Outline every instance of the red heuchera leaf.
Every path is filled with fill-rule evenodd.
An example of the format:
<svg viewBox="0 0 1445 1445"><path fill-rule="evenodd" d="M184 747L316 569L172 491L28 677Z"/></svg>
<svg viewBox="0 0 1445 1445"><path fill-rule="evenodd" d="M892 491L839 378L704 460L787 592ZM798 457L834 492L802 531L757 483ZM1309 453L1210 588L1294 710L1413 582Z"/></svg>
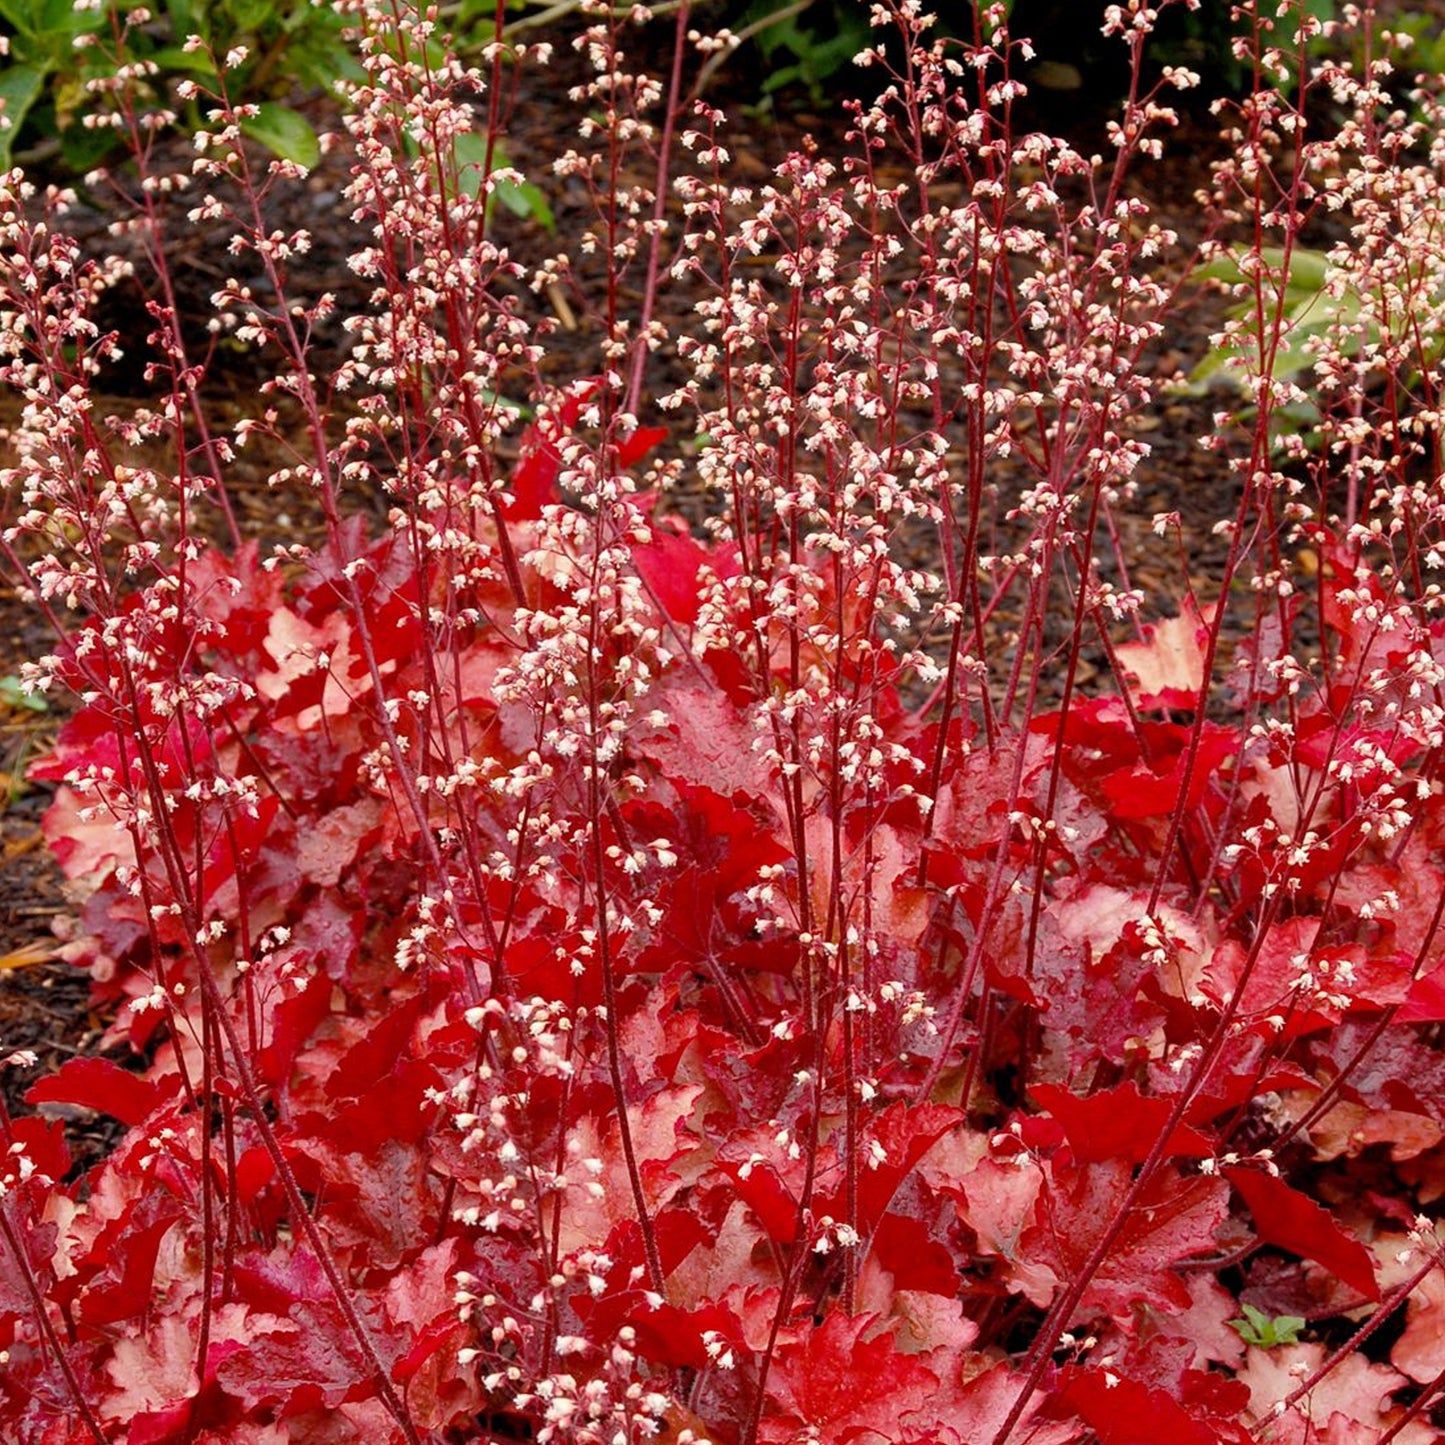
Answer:
<svg viewBox="0 0 1445 1445"><path fill-rule="evenodd" d="M395 1003L382 1017L372 1020L346 1050L325 1081L324 1092L329 1100L365 1100L371 1097L373 1090L408 1057L411 1035L425 1002L421 995Z"/></svg>
<svg viewBox="0 0 1445 1445"><path fill-rule="evenodd" d="M139 1196L123 1217L107 1229L79 1270L84 1276L93 1265L98 1272L89 1280L79 1298L79 1316L89 1325L106 1325L139 1316L148 1308L162 1239L183 1216L181 1204L167 1192L153 1192Z"/></svg>
<svg viewBox="0 0 1445 1445"><path fill-rule="evenodd" d="M859 1143L862 1154L871 1166L857 1172L858 1228L869 1231L888 1208L900 1186L927 1152L963 1119L962 1111L950 1106L929 1104L912 1106L899 1102L890 1105L876 1117L868 1131L868 1141ZM841 1217L846 1206L842 1192L821 1202L817 1211Z"/></svg>
<svg viewBox="0 0 1445 1445"><path fill-rule="evenodd" d="M1217 602L1200 609L1192 596L1186 599L1180 616L1143 628L1145 642L1119 644L1114 652L1130 680L1130 691L1139 707L1192 708L1197 704L1199 692L1205 684L1204 668L1208 634L1219 608Z"/></svg>
<svg viewBox="0 0 1445 1445"><path fill-rule="evenodd" d="M1222 1180L1205 1177L1185 1178L1166 1167L1160 1169L1134 1204L1088 1288L1076 1318L1102 1312L1128 1320L1139 1298L1148 1296L1176 1310L1187 1309L1191 1300L1175 1268L1183 1261L1215 1248L1215 1230L1227 1215L1227 1190ZM1051 1276L1056 1285L1077 1277L1097 1245L1114 1229L1133 1179L1133 1166L1116 1159L1079 1167L1055 1157L1051 1162L1049 1185L1038 1194L1033 1222L1020 1239L1016 1272L1024 1283Z"/></svg>
<svg viewBox="0 0 1445 1445"><path fill-rule="evenodd" d="M441 1192L436 1177L429 1172L426 1154L409 1144L395 1141L383 1144L371 1158L358 1153L343 1153L330 1161L325 1176L328 1228L333 1239L354 1249L372 1267L394 1272L414 1253L419 1242L435 1237Z"/></svg>
<svg viewBox="0 0 1445 1445"><path fill-rule="evenodd" d="M1191 768L1184 729L1173 729L1175 746L1145 762L1116 771L1102 779L1102 790L1109 803L1111 816L1120 819L1142 819L1169 815L1180 807L1186 778L1190 788L1182 804L1188 811L1199 808L1221 765L1239 752L1239 734L1227 727L1210 725L1202 733L1195 762Z"/></svg>
<svg viewBox="0 0 1445 1445"><path fill-rule="evenodd" d="M1409 971L1391 962L1370 960L1361 946L1319 947L1320 920L1294 917L1272 927L1245 977L1246 950L1238 940L1227 940L1216 950L1205 973L1205 992L1221 1001L1237 991L1241 977L1246 981L1237 1007L1244 1022L1256 1024L1262 1036L1272 1041L1282 1035L1290 1039L1334 1025L1350 1007L1382 1007L1405 1000Z"/></svg>
<svg viewBox="0 0 1445 1445"><path fill-rule="evenodd" d="M34 1301L27 1287L24 1275L16 1260L7 1253L6 1266L0 1270L0 1349L14 1340L14 1325L17 1318L28 1321L33 1317ZM32 1275L43 1278L47 1270L53 1267L59 1230L54 1223L40 1222L31 1225L19 1235L26 1263Z"/></svg>
<svg viewBox="0 0 1445 1445"><path fill-rule="evenodd" d="M780 1345L768 1389L784 1414L767 1418L758 1438L772 1445L792 1445L801 1430L809 1430L831 1445L844 1445L859 1439L898 1441L900 1416L923 1409L940 1381L914 1357L900 1353L888 1333L864 1339L876 1322L872 1316L852 1317L836 1310L799 1340Z"/></svg>
<svg viewBox="0 0 1445 1445"><path fill-rule="evenodd" d="M177 1081L172 1077L165 1088L138 1074L123 1069L111 1060L103 1057L83 1057L70 1060L53 1074L36 1082L26 1093L26 1101L31 1104L50 1103L68 1104L91 1109L116 1119L128 1126L135 1126L146 1120L174 1090Z"/></svg>
<svg viewBox="0 0 1445 1445"><path fill-rule="evenodd" d="M1258 1169L1234 1165L1223 1172L1243 1198L1255 1222L1256 1232L1263 1241L1319 1263L1367 1300L1378 1300L1380 1293L1370 1253L1361 1242L1344 1231L1325 1209L1280 1179Z"/></svg>
<svg viewBox="0 0 1445 1445"><path fill-rule="evenodd" d="M772 770L753 748L756 733L739 710L713 688L694 684L676 684L668 690L669 721L653 734L640 736L633 745L670 779L700 785L724 797L756 807L768 803L776 791L772 781Z"/></svg>
<svg viewBox="0 0 1445 1445"><path fill-rule="evenodd" d="M461 1414L474 1413L481 1405L481 1386L474 1373L462 1368L456 1353L473 1337L471 1327L460 1317L455 1300L457 1270L461 1264L477 1265L469 1250L464 1256L459 1240L451 1238L426 1249L388 1282L384 1299L390 1326L388 1334L406 1347L392 1367L392 1380L405 1385L407 1402L418 1425L440 1431Z"/></svg>
<svg viewBox="0 0 1445 1445"><path fill-rule="evenodd" d="M669 434L667 429L662 427L638 427L627 437L617 444L617 454L619 465L624 468L630 468L646 457L657 445L666 440Z"/></svg>
<svg viewBox="0 0 1445 1445"><path fill-rule="evenodd" d="M257 1062L257 1072L264 1081L274 1086L284 1085L303 1046L331 1011L332 1005L330 980L324 975L318 974L310 979L301 990L282 999L273 1006L270 1016L269 1043L262 1049Z"/></svg>
<svg viewBox="0 0 1445 1445"><path fill-rule="evenodd" d="M641 956L640 965L661 969L681 957L744 966L767 966L768 959L757 957L757 940L750 936L759 907L745 898L764 866L785 864L790 854L759 817L760 810L743 807L709 789L672 778L678 800L675 809L629 807L624 814L633 830L671 839L682 864L659 880L658 901L666 910L653 947ZM795 944L783 953L788 968L796 958Z"/></svg>
<svg viewBox="0 0 1445 1445"><path fill-rule="evenodd" d="M586 404L602 387L602 379L593 377L575 383L557 405L525 429L520 440L520 457L511 479L512 504L508 510L509 520L533 520L541 516L543 507L558 500L557 482L561 469L560 443L577 425ZM617 465L624 469L632 467L669 435L665 428L640 427L616 443Z"/></svg>
<svg viewBox="0 0 1445 1445"><path fill-rule="evenodd" d="M950 1445L971 1445L994 1440L1017 1400L1024 1379L1006 1363L993 1364L978 1353L964 1353L961 1358L945 1362L946 1348L932 1352L928 1359L945 1374L939 1390L930 1402L929 1411L943 1426L936 1437ZM1042 1417L1043 1395L1036 1395L1016 1423L1010 1439L1029 1445L1078 1445L1080 1434L1077 1424L1051 1422Z"/></svg>
<svg viewBox="0 0 1445 1445"><path fill-rule="evenodd" d="M1251 1438L1267 1438L1279 1445L1375 1445L1402 1411L1389 1397L1407 1382L1395 1371L1358 1353L1345 1357L1301 1399L1281 1415L1273 1408L1294 1393L1302 1379L1315 1373L1326 1356L1325 1346L1313 1342L1250 1352L1238 1377L1251 1391L1251 1405L1247 1418L1259 1425L1269 1421L1268 1435L1258 1427ZM1394 1445L1439 1445L1440 1433L1423 1420L1416 1420L1394 1436Z"/></svg>
<svg viewBox="0 0 1445 1445"><path fill-rule="evenodd" d="M556 483L561 469L560 439L577 424L584 404L601 386L600 378L589 378L576 383L554 409L529 425L521 435L519 460L511 479L512 504L508 510L509 519L530 520L540 517L543 506L557 501Z"/></svg>
<svg viewBox="0 0 1445 1445"><path fill-rule="evenodd" d="M334 1410L356 1390L366 1392L367 1368L354 1339L340 1319L335 1304L297 1301L291 1307L286 1318L252 1315L248 1323L244 1347L221 1361L215 1373L225 1389L251 1409L276 1406L283 1416L318 1408Z"/></svg>
<svg viewBox="0 0 1445 1445"><path fill-rule="evenodd" d="M1092 1428L1101 1445L1189 1445L1218 1445L1217 1431L1197 1420L1165 1392L1116 1374L1107 1369L1067 1366L1062 1373L1060 1385L1044 1412L1057 1418L1070 1411Z"/></svg>
<svg viewBox="0 0 1445 1445"><path fill-rule="evenodd" d="M250 1205L276 1175L275 1164L269 1152L263 1146L253 1146L242 1153L237 1161L234 1173L235 1188L238 1200L244 1205Z"/></svg>
<svg viewBox="0 0 1445 1445"><path fill-rule="evenodd" d="M871 1247L879 1262L892 1276L895 1289L931 1292L949 1298L956 1296L959 1285L959 1267L952 1254L929 1230L923 1222L907 1214L887 1213L878 1223L871 1240Z"/></svg>
<svg viewBox="0 0 1445 1445"><path fill-rule="evenodd" d="M652 520L650 540L632 548L633 566L662 610L673 621L689 624L697 621L701 603L698 584L700 570L705 565L721 579L737 575L739 567L735 549L703 545L692 537L680 519ZM640 429L636 435L663 439L667 433L659 429Z"/></svg>
<svg viewBox="0 0 1445 1445"><path fill-rule="evenodd" d="M1435 1023L1445 1021L1445 965L1441 965L1416 980L1410 988L1406 1001L1396 1017L1398 1023ZM1408 978L1408 968L1402 968L1401 973Z"/></svg>
<svg viewBox="0 0 1445 1445"><path fill-rule="evenodd" d="M194 1392L195 1341L192 1321L185 1313L158 1313L144 1329L117 1337L106 1371L113 1388L106 1394L105 1413L127 1428L134 1418L146 1421L136 1438L156 1441L171 1438L161 1428L190 1421L185 1398Z"/></svg>
<svg viewBox="0 0 1445 1445"><path fill-rule="evenodd" d="M1137 1165L1147 1158L1167 1122L1172 1106L1168 1099L1142 1096L1136 1084L1130 1081L1110 1089L1098 1091L1082 1099L1060 1085L1040 1084L1031 1089L1034 1097L1062 1124L1077 1162L1095 1163L1116 1157ZM1173 1130L1166 1146L1166 1156L1211 1157L1214 1147L1192 1128L1181 1124Z"/></svg>
<svg viewBox="0 0 1445 1445"><path fill-rule="evenodd" d="M797 1228L797 1203L771 1163L748 1160L738 1163L720 1160L720 1166L734 1180L738 1196L754 1211L770 1239L777 1244L788 1245L795 1240Z"/></svg>
<svg viewBox="0 0 1445 1445"><path fill-rule="evenodd" d="M736 1345L743 1337L742 1325L733 1311L716 1303L706 1303L693 1310L685 1310L667 1303L657 1306L640 1298L626 1319L636 1334L638 1352L644 1357L660 1364L705 1370L713 1361L707 1344L725 1348Z"/></svg>

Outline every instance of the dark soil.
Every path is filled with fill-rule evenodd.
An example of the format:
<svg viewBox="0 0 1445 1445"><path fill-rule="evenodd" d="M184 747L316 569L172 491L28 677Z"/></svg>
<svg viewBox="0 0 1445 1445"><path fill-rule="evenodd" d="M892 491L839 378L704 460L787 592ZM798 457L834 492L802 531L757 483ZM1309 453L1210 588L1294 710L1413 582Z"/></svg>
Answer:
<svg viewBox="0 0 1445 1445"><path fill-rule="evenodd" d="M0 703L0 785L8 789L0 831L0 1059L21 1048L36 1051L43 1071L96 1046L110 1021L91 1012L87 976L56 955L62 938L73 925L64 884L40 833L50 788L25 780L25 763L45 751L57 725L57 712L38 713ZM1206 601L1214 594L1222 552L1208 528L1233 509L1232 484L1220 459L1198 450L1196 438L1209 432L1213 402L1165 398L1143 422L1153 453L1138 475L1138 495L1118 521L1133 583L1167 613L1178 609L1179 544L1155 538L1148 521L1155 512L1178 511L1185 525L1191 577ZM546 236L535 224L498 213L498 236L523 259L568 251L592 218L585 196L550 179L540 158L554 156L573 131L577 109L565 98L580 63L559 40L554 68L522 78L508 125L508 153L547 187L557 232ZM346 270L345 162L331 159L286 198L274 224L313 231L315 246L293 279L300 293L336 292L343 315L366 306L367 286ZM829 155L845 151L846 117L836 107L823 114L804 103L782 101L770 114L741 117L728 138L739 184L765 184L781 160L807 140ZM1185 246L1197 238L1203 217L1195 195L1209 182L1208 163L1219 144L1207 116L1175 132L1165 161L1140 172L1156 220L1178 231ZM313 497L300 488L279 491L267 485L267 458L247 452L228 473L228 487L244 532L262 542L320 540L325 531ZM559 384L598 372L603 329L584 278L564 309L519 292L536 319L564 320L549 339L545 375ZM182 313L197 347L205 348L210 296L225 275L224 237L198 233L184 239L175 259ZM241 350L216 350L205 392L218 434L254 402L265 362ZM1023 129L1044 128L1066 135L1083 151L1100 150L1109 106L1078 92L1045 96ZM11 677L51 644L36 614L11 587L0 588L0 677ZM1189 368L1204 352L1218 321L1217 304L1205 298L1157 361L1161 369ZM149 331L141 290L108 297L105 323L132 335ZM658 319L673 337L693 328L693 295L673 283L663 289ZM663 395L683 380L675 349L667 348L651 362L645 395ZM316 371L323 380L347 344L339 322L322 339ZM16 1109L33 1070L0 1068L6 1106ZM76 222L99 247L111 215L99 204ZM666 504L696 522L705 503L684 486ZM682 439L687 422L645 414L645 424L673 425ZM337 123L321 106L308 108L319 129ZM0 397L0 422L13 413L14 399ZM1020 481L1004 472L996 482L1005 492ZM719 82L720 91L737 91L740 75ZM116 396L117 410L134 404L138 397ZM375 515L384 518L384 500L375 498ZM650 185L650 174L627 178ZM92 1151L105 1146L97 1131Z"/></svg>

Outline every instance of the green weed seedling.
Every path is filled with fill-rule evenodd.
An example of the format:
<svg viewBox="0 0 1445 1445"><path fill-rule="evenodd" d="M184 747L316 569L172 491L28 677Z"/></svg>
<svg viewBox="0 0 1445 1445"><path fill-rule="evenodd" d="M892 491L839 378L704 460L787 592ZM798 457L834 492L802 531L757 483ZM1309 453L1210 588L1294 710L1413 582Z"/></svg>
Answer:
<svg viewBox="0 0 1445 1445"><path fill-rule="evenodd" d="M1228 1321L1246 1343L1261 1349L1270 1349L1283 1345L1297 1344L1299 1333L1306 1323L1305 1318L1287 1315L1272 1318L1250 1304L1242 1303L1243 1317Z"/></svg>

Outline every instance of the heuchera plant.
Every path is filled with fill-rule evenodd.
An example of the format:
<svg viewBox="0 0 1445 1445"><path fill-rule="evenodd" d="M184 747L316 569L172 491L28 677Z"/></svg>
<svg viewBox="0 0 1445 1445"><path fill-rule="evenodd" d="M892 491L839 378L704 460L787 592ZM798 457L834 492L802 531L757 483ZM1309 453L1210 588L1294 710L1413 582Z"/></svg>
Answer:
<svg viewBox="0 0 1445 1445"><path fill-rule="evenodd" d="M1253 93L1228 106L1203 258L1154 224L1130 177L1160 156L1182 70L1140 82L1153 9L1108 5L1100 24L1132 53L1136 81L1100 157L1014 124L1027 45L981 7L974 46L932 41L913 0L875 6L877 100L855 107L849 156L797 153L755 191L734 182L721 113L684 104L688 57L710 48L676 15L677 64L662 84L628 70L625 17L594 11L582 142L553 168L596 207L578 255L522 261L488 231L487 197L512 171L458 166L458 137L499 135L513 65L547 60L494 45L475 72L445 59L432 18L362 2L349 15L370 81L349 96L353 269L376 288L332 374L312 364L336 305L291 283L310 237L276 227L270 204L301 172L243 146L244 109L213 93L191 172L165 171L125 70L95 100L134 147L124 251L91 257L65 229L73 198L4 180L3 373L24 408L9 437L7 556L60 638L32 681L75 706L39 776L58 785L46 832L83 905L73 954L115 1016L110 1049L33 1081L28 1116L0 1118L0 1436L24 1445L436 1441L1113 1445L1437 1440L1445 1284L1431 1212L1445 1187L1442 531L1438 378L1445 129L1427 87L1414 100L1433 131L1393 114L1387 41L1364 15L1366 71L1311 60L1317 24L1286 4L1241 12ZM1204 435L1232 489L1216 573L1194 583L1181 517L1139 518L1133 481L1181 275L1227 242L1249 307L1228 328L1253 411ZM171 235L189 218L233 239L214 324L272 361L256 412L221 429L175 298ZM1291 246L1328 221L1350 289L1306 376L1279 377ZM243 447L314 496L325 545L263 548L238 525L225 490ZM529 287L564 287L604 340L600 374L547 393ZM57 1105L106 1113L125 1130L110 1156L75 1178ZM674 340L687 372L671 430L640 425L657 351ZM149 339L105 332L99 304L134 271L151 294ZM1146 597L1129 572L1149 525L1179 554L1178 593ZM1278 455L1270 415L1310 385L1325 444ZM103 415L104 378L141 354L153 395L144 408ZM656 310L670 276L701 297L694 334L669 337ZM684 470L707 489L714 521L690 532L664 506ZM354 498L385 494L391 526L369 534Z"/></svg>

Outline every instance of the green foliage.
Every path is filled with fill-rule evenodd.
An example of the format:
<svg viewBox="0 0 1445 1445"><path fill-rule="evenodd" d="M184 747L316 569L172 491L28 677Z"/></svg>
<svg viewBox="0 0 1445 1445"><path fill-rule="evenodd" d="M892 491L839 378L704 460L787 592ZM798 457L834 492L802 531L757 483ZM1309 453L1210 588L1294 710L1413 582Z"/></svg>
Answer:
<svg viewBox="0 0 1445 1445"><path fill-rule="evenodd" d="M1332 299L1328 294L1330 263L1326 253L1295 246L1289 253L1287 269L1285 251L1278 247L1262 247L1258 253L1246 250L1229 251L1194 269L1194 280L1219 283L1235 291L1242 286L1251 286L1259 272L1278 277L1282 284L1283 336L1268 371L1273 380L1296 381L1312 369L1314 345L1337 324L1359 320L1361 299L1348 293ZM1191 390L1202 392L1220 381L1241 392L1248 391L1249 378L1259 359L1234 347L1214 347L1194 369L1189 378ZM1247 316L1255 303L1252 293L1236 301L1226 313L1235 319Z"/></svg>
<svg viewBox="0 0 1445 1445"><path fill-rule="evenodd" d="M1445 75L1445 33L1438 16L1414 10L1389 15L1387 26L1375 30L1369 47L1361 30L1352 31L1348 45L1342 47L1338 41L1317 40L1311 48L1321 59L1347 60L1361 75L1373 61L1388 59L1393 68L1393 76L1382 78L1387 89L1413 122L1426 120L1412 92L1416 77L1437 78Z"/></svg>
<svg viewBox="0 0 1445 1445"><path fill-rule="evenodd" d="M824 84L852 61L853 57L869 43L872 37L865 7L850 0L831 0L823 5L814 0L755 0L743 17L739 33L752 39L761 51L766 77L760 89L764 99L795 85L804 88L815 103L823 98Z"/></svg>
<svg viewBox="0 0 1445 1445"><path fill-rule="evenodd" d="M1391 18L1390 28L1396 37L1408 37L1410 43L1400 56L1399 63L1401 69L1411 74L1422 73L1429 75L1445 74L1445 33L1438 16L1419 11L1409 10Z"/></svg>
<svg viewBox="0 0 1445 1445"><path fill-rule="evenodd" d="M275 154L309 168L317 163L320 153L319 139L306 120L295 111L276 102L261 102L257 114L243 122L242 129L246 135L264 145Z"/></svg>
<svg viewBox="0 0 1445 1445"><path fill-rule="evenodd" d="M1194 279L1222 284L1237 292L1242 286L1252 289L1227 310L1231 320L1248 316L1255 304L1252 277L1262 271L1278 284L1282 319L1281 336L1266 366L1270 380L1307 386L1318 347L1331 334L1362 326L1363 301L1358 293L1348 288L1331 293L1331 263L1326 253L1301 247L1290 250L1287 269L1283 248L1266 246L1257 253L1232 250L1196 268ZM1200 396L1220 386L1243 396L1252 393L1251 380L1260 370L1261 358L1252 343L1242 347L1227 344L1213 347L1195 367L1181 391ZM1275 406L1271 418L1272 438L1277 445L1285 436L1309 436L1318 429L1322 414L1314 399L1301 399ZM1369 342L1379 341L1378 330L1365 320L1361 334ZM1256 413L1252 406L1239 411L1239 417L1246 421Z"/></svg>
<svg viewBox="0 0 1445 1445"><path fill-rule="evenodd" d="M494 139L491 148L491 167L494 177L492 197L513 215L533 221L549 233L555 228L554 216L544 193L533 183L519 177L497 176L496 172L511 170L512 162L502 145ZM473 131L457 137L453 145L453 153L458 170L458 183L465 194L474 198L480 191L487 160L487 136Z"/></svg>
<svg viewBox="0 0 1445 1445"><path fill-rule="evenodd" d="M0 677L0 705L13 710L20 710L44 714L48 709L48 703L43 695L29 690L23 680L13 674Z"/></svg>
<svg viewBox="0 0 1445 1445"><path fill-rule="evenodd" d="M763 98L794 86L804 88L815 103L823 98L825 86L865 44L878 39L868 25L869 6L861 0L754 0L729 22L736 34L756 45L763 61ZM1064 66L1092 86L1103 85L1099 100L1107 100L1110 85L1124 82L1123 53L1118 41L1101 36L1098 17L1103 5L1080 4L1080 0L1008 0L1003 9L1014 37L1033 39L1041 57L1024 78L1046 89L1057 88L1041 77L1053 66ZM1249 85L1248 67L1235 56L1234 43L1240 31L1227 6L1206 5L1196 9L1175 7L1162 12L1146 47L1149 67L1184 66L1201 72L1207 92L1240 91ZM973 23L972 6L943 7L938 33L969 34ZM1335 0L1303 0L1303 12L1321 20L1334 18Z"/></svg>
<svg viewBox="0 0 1445 1445"><path fill-rule="evenodd" d="M53 134L69 130L85 94L83 83L101 70L93 63L93 51L85 48L86 37L94 36L104 22L104 14L78 11L69 0L0 0L0 31L8 40L8 57L0 73L0 93L8 126L0 132L0 166L9 167L14 144L29 117L42 118L42 128Z"/></svg>
<svg viewBox="0 0 1445 1445"><path fill-rule="evenodd" d="M1252 395L1253 381L1263 368L1272 382L1294 383L1308 392L1316 355L1333 344L1350 354L1377 356L1401 349L1417 349L1416 371L1440 360L1441 345L1431 342L1422 350L1413 346L1415 324L1408 307L1386 308L1391 324L1381 325L1382 309L1347 267L1323 251L1296 246L1287 253L1281 247L1240 248L1222 253L1193 271L1194 280L1222 284L1237 297L1226 313L1233 321L1248 317L1256 305L1256 280L1263 288L1264 305L1270 314L1278 307L1281 321L1278 344L1270 355L1261 358L1251 329L1243 345L1227 343L1212 348L1191 372L1181 391L1199 396L1221 385L1241 395ZM1316 400L1308 397L1274 407L1272 421L1276 440L1286 435L1304 435L1308 441L1322 420ZM1435 248L1434 236L1420 234L1421 252ZM1243 419L1253 415L1253 407L1239 412ZM1443 299L1437 288L1431 306Z"/></svg>
<svg viewBox="0 0 1445 1445"><path fill-rule="evenodd" d="M67 168L80 172L104 159L117 142L113 130L87 127L83 118L98 107L90 86L114 74L113 42L117 29L124 29L127 54L156 68L140 97L143 108L172 104L175 81L187 77L208 88L219 79L213 57L244 49L246 59L227 69L226 84L232 99L261 103L262 113L245 126L247 133L282 157L308 165L316 160L317 139L303 118L279 102L297 87L329 91L338 80L360 80L364 74L341 37L345 19L329 8L300 0L165 0L144 24L128 24L128 12L109 0L92 10L78 10L70 0L0 0L0 32L8 41L9 56L0 71L0 94L10 126L0 133L0 166L9 166L14 152L38 145L57 151ZM185 45L192 35L204 42L200 49Z"/></svg>
<svg viewBox="0 0 1445 1445"><path fill-rule="evenodd" d="M1241 1303L1243 1317L1227 1321L1247 1344L1263 1349L1270 1349L1278 1346L1298 1344L1299 1331L1307 1324L1305 1318L1287 1315L1271 1318L1249 1303Z"/></svg>

